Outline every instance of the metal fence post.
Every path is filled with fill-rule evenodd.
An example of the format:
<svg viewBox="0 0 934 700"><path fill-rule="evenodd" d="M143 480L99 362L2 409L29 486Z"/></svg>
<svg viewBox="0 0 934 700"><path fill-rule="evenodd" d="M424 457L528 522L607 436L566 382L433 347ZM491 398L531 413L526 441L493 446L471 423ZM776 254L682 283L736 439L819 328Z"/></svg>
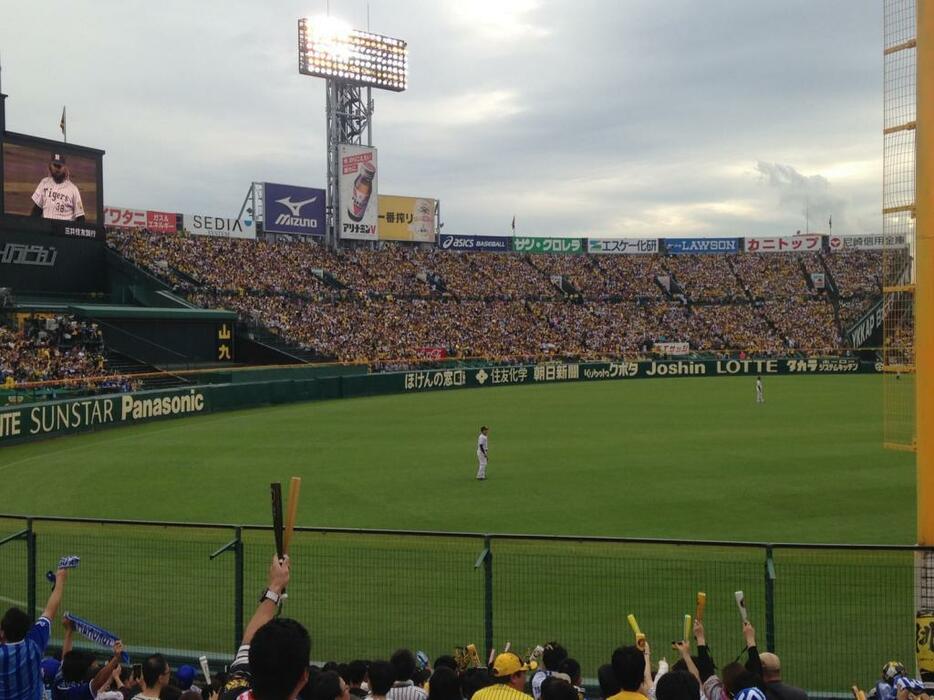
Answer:
<svg viewBox="0 0 934 700"><path fill-rule="evenodd" d="M238 648L243 636L243 587L244 557L242 537L242 530L241 526L235 526L234 539L224 545L212 553L209 558L212 561L222 554L228 551L234 551L234 599L233 603L234 623L234 647Z"/></svg>
<svg viewBox="0 0 934 700"><path fill-rule="evenodd" d="M766 549L765 572L765 595L766 617L766 650L773 653L775 649L774 591L775 571L772 546L767 544Z"/></svg>
<svg viewBox="0 0 934 700"><path fill-rule="evenodd" d="M27 611L31 620L35 620L36 602L36 537L33 527L33 522L32 518L27 518L26 533L27 557Z"/></svg>
<svg viewBox="0 0 934 700"><path fill-rule="evenodd" d="M234 600L235 615L234 628L235 639L234 642L234 648L239 648L243 635L243 603L244 591L243 587L244 575L244 548L242 540L242 531L240 527L235 527L235 543L234 547L235 561Z"/></svg>
<svg viewBox="0 0 934 700"><path fill-rule="evenodd" d="M482 564L484 571L484 624L485 658L489 658L493 647L493 581L492 558L492 537L484 534L484 548L477 559L474 568L478 569Z"/></svg>
<svg viewBox="0 0 934 700"><path fill-rule="evenodd" d="M485 634L486 654L488 659L493 647L494 641L493 618L493 584L492 539L488 534L484 539L484 543L487 554L485 560L484 572L485 578Z"/></svg>

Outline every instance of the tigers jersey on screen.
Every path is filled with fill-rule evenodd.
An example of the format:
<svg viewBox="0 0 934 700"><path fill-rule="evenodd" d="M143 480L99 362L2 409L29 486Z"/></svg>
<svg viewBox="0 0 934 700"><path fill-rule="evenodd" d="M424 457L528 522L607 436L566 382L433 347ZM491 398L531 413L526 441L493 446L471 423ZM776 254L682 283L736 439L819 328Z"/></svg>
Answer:
<svg viewBox="0 0 934 700"><path fill-rule="evenodd" d="M73 221L78 217L85 215L80 193L78 189L69 178L60 183L55 182L51 176L42 179L32 197L32 201L42 209L43 218L60 220Z"/></svg>

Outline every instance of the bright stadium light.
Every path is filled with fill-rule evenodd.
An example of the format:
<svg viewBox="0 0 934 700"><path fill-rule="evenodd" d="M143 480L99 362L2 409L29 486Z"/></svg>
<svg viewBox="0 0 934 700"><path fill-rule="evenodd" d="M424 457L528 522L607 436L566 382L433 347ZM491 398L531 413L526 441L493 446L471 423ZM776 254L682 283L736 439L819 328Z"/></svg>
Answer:
<svg viewBox="0 0 934 700"><path fill-rule="evenodd" d="M329 17L298 19L299 72L305 75L338 80L353 84L399 92L407 88L407 43L399 39L353 29L342 21Z"/></svg>

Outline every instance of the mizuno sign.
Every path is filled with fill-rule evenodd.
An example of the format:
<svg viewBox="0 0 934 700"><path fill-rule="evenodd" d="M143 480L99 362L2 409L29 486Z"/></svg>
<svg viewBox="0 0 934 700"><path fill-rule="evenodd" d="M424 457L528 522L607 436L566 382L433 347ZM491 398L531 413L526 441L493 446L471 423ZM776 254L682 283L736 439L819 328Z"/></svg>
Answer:
<svg viewBox="0 0 934 700"><path fill-rule="evenodd" d="M325 191L320 189L270 183L264 183L264 191L263 198L265 210L264 232L303 235L324 235L326 225L325 202Z"/></svg>

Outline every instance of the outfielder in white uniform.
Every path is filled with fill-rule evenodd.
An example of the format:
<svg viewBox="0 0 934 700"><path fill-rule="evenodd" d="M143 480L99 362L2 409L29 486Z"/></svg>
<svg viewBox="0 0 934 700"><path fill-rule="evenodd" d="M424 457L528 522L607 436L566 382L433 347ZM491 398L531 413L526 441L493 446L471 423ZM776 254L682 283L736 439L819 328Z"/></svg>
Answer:
<svg viewBox="0 0 934 700"><path fill-rule="evenodd" d="M482 426L477 441L477 457L479 465L476 478L479 480L485 480L486 476L486 468L488 461L488 434L489 430L487 426Z"/></svg>
<svg viewBox="0 0 934 700"><path fill-rule="evenodd" d="M70 179L64 155L56 153L51 156L49 167L50 175L41 180L32 196L33 205L32 216L58 220L73 221L79 223L85 223L85 213L80 193L77 187Z"/></svg>
<svg viewBox="0 0 934 700"><path fill-rule="evenodd" d="M757 376L756 385L756 404L764 403L763 385L762 383L761 376Z"/></svg>

